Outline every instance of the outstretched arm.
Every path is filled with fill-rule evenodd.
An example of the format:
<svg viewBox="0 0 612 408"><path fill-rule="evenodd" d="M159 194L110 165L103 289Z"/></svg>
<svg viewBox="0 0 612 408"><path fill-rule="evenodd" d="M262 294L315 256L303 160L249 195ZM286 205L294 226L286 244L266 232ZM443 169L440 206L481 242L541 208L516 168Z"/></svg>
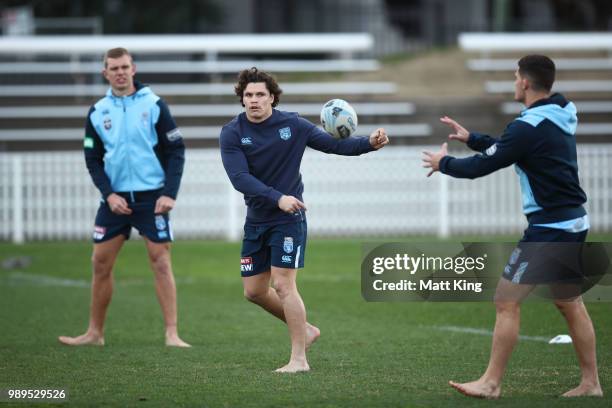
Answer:
<svg viewBox="0 0 612 408"><path fill-rule="evenodd" d="M379 149L389 143L389 139L384 129L380 128L376 130L368 137L351 137L344 139L338 139L334 138L329 134L303 118L299 118L299 126L303 128L308 138L307 145L312 148L327 153L349 156L359 155Z"/></svg>
<svg viewBox="0 0 612 408"><path fill-rule="evenodd" d="M481 134L474 132L470 132L457 122L448 116L445 116L439 119L443 123L447 125L453 130L448 136L448 140L455 140L467 144L468 147L476 151L482 152L498 141L499 140L487 135Z"/></svg>
<svg viewBox="0 0 612 408"><path fill-rule="evenodd" d="M424 152L423 162L423 166L431 169L428 176L437 171L459 178L469 178L471 179L484 176L493 172L501 168L506 167L518 161L528 152L531 147L529 140L529 130L524 127L529 125L514 122L507 127L506 131L499 141L490 146L483 154L478 154L470 157L458 159L447 154L447 143L443 144L441 150L437 152Z"/></svg>

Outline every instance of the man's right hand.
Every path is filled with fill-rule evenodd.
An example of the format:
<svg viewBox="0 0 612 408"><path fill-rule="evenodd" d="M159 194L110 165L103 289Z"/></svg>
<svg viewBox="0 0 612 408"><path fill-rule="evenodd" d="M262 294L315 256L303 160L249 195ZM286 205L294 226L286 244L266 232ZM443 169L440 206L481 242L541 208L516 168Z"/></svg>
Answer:
<svg viewBox="0 0 612 408"><path fill-rule="evenodd" d="M292 196L283 195L278 201L278 207L283 211L287 213L295 213L301 209L306 210L305 204L296 198Z"/></svg>
<svg viewBox="0 0 612 408"><path fill-rule="evenodd" d="M112 193L107 197L106 201L109 206L110 210L114 213L120 215L128 215L132 213L132 210L128 206L127 201L122 197L114 193Z"/></svg>
<svg viewBox="0 0 612 408"><path fill-rule="evenodd" d="M440 121L445 124L452 128L454 133L448 135L449 140L457 140L464 143L468 143L470 132L463 127L459 123L447 116L443 116L445 117L440 118Z"/></svg>

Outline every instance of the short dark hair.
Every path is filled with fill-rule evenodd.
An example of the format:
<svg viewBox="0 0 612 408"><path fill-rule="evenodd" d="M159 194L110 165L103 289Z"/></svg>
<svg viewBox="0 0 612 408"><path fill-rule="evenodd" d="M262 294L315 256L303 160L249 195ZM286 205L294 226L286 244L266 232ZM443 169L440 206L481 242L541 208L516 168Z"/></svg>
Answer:
<svg viewBox="0 0 612 408"><path fill-rule="evenodd" d="M244 91L249 83L255 83L262 82L266 84L266 87L270 94L274 96L274 100L272 103L272 107L276 107L278 105L282 91L274 77L263 71L259 71L256 67L251 67L253 68L242 70L238 75L238 81L234 88L236 94L239 98L240 102L244 107L243 96Z"/></svg>
<svg viewBox="0 0 612 408"><path fill-rule="evenodd" d="M128 55L132 61L132 57L128 50L122 47L117 47L107 50L104 56L104 66L106 69L107 65L107 60L110 58L114 59L119 58L125 55Z"/></svg>
<svg viewBox="0 0 612 408"><path fill-rule="evenodd" d="M544 90L548 92L550 91L555 80L555 64L549 57L542 55L528 55L521 58L518 63L519 69L519 73L521 77L527 77L530 81L533 88L538 91Z"/></svg>

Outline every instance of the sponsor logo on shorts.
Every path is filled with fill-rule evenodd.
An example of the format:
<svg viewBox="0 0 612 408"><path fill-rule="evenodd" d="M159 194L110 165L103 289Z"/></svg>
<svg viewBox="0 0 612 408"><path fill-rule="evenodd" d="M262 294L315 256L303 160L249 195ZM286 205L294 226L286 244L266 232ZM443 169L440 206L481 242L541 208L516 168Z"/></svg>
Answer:
<svg viewBox="0 0 612 408"><path fill-rule="evenodd" d="M168 140L172 142L177 140L182 139L182 134L179 128L176 128L166 133Z"/></svg>
<svg viewBox="0 0 612 408"><path fill-rule="evenodd" d="M281 139L284 140L289 140L287 139L291 138L291 129L288 127L283 128L279 129L279 134Z"/></svg>
<svg viewBox="0 0 612 408"><path fill-rule="evenodd" d="M106 233L106 228L104 227L98 226L94 226L93 237L93 239L98 240L102 240Z"/></svg>
<svg viewBox="0 0 612 408"><path fill-rule="evenodd" d="M160 230L165 230L166 228L166 222L163 216L161 215L156 215L155 218L155 224L157 229Z"/></svg>
<svg viewBox="0 0 612 408"><path fill-rule="evenodd" d="M522 252L520 248L515 248L510 257L509 262L510 265L514 265L517 261L521 253Z"/></svg>
<svg viewBox="0 0 612 408"><path fill-rule="evenodd" d="M528 265L528 262L521 262L519 266L512 279L512 282L516 284L520 283L523 275L527 269Z"/></svg>
<svg viewBox="0 0 612 408"><path fill-rule="evenodd" d="M166 239L168 237L168 233L165 231L158 231L158 233L157 234L159 239Z"/></svg>
<svg viewBox="0 0 612 408"><path fill-rule="evenodd" d="M283 263L292 263L292 256L288 255L283 255L281 259Z"/></svg>
<svg viewBox="0 0 612 408"><path fill-rule="evenodd" d="M291 237L285 237L284 239L283 246L283 250L288 254L293 252L293 238Z"/></svg>
<svg viewBox="0 0 612 408"><path fill-rule="evenodd" d="M240 262L241 264L241 272L252 272L253 270L253 265L252 258L250 257L243 257Z"/></svg>

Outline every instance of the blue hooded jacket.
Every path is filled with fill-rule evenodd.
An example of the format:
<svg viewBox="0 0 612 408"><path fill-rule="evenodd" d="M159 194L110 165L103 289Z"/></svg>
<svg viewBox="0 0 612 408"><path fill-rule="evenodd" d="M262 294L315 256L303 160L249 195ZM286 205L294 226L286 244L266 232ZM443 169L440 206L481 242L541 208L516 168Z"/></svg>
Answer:
<svg viewBox="0 0 612 408"><path fill-rule="evenodd" d="M149 87L135 82L136 92L131 95L120 97L114 95L110 88L105 96L92 106L88 114L85 132L84 147L86 163L93 181L105 200L112 192L133 192L163 189L161 194L176 199L184 166L184 146L181 134L166 104Z"/></svg>
<svg viewBox="0 0 612 408"><path fill-rule="evenodd" d="M520 113L519 117L509 124L500 138L495 138L477 133L471 133L467 145L472 149L482 153L471 157L459 159L446 155L440 162L440 171L453 177L473 179L484 176L513 163L518 174L522 193L523 211L531 224L549 225L583 217L587 214L582 205L586 200L586 196L579 183L575 134L577 126L576 107L572 102L568 102L561 94L555 93L548 98L539 100Z"/></svg>

